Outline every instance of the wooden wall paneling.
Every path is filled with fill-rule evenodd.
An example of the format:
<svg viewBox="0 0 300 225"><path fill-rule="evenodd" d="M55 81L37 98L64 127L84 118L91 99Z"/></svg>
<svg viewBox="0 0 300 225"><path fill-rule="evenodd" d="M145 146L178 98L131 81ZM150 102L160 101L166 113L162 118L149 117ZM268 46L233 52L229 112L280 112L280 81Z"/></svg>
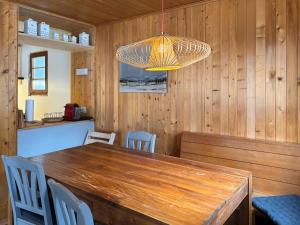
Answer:
<svg viewBox="0 0 300 225"><path fill-rule="evenodd" d="M191 79L192 88L191 89L191 99L190 97L191 105L191 110L190 121L189 121L191 128L190 130L195 131L202 127L203 120L202 119L202 115L201 111L203 107L202 86L203 82L202 81L204 73L204 66L205 64L203 60L191 66L191 74L193 75ZM204 9L203 5L198 5L192 8L187 12L187 16L191 18L188 23L190 28L190 33L191 37L200 40L204 40L205 36L204 15ZM194 113L199 112L201 113Z"/></svg>
<svg viewBox="0 0 300 225"><path fill-rule="evenodd" d="M237 3L237 14L236 23L237 28L236 32L237 32L236 36L237 46L237 56L236 54L237 60L237 99L237 136L246 136L247 132L247 103L247 76L246 61L247 57L246 50L246 40L247 30L245 25L247 21L247 15L246 6L247 8L246 0L239 0Z"/></svg>
<svg viewBox="0 0 300 225"><path fill-rule="evenodd" d="M1 131L0 135L1 139L0 146L1 144L1 154L8 154L8 129L9 131L8 107L9 105L7 101L8 97L8 80L7 71L4 73L8 68L6 60L7 60L5 49L7 51L8 38L8 34L6 29L8 24L8 17L4 14L7 14L7 5L0 2L0 11L1 23L0 32L1 30L0 41L1 48L0 53L0 61L1 59L0 68L1 73L0 80L1 102L0 112L1 118L0 132ZM7 194L8 196L8 191L5 178L5 174L4 167L1 161L1 169L0 167L1 175L1 179L0 183L2 191L0 192L1 196L0 199L4 199L0 207L0 218L2 219L7 218L6 214L7 210L7 205L8 201Z"/></svg>
<svg viewBox="0 0 300 225"><path fill-rule="evenodd" d="M17 60L18 56L17 52L17 48L18 10L16 6L10 3L4 2L0 2L0 101L1 105L0 110L1 119L0 124L0 154L15 155L16 153L16 134L17 104ZM0 191L1 189L0 196L1 201L0 210L0 220L6 218L7 218L8 193L4 170L1 162L0 164Z"/></svg>
<svg viewBox="0 0 300 225"><path fill-rule="evenodd" d="M134 98L137 96L132 93L124 93L123 95L124 99L122 100L128 105L124 107L127 119L127 124L125 128L123 130L125 134L128 130L134 129L135 125L136 125L133 120L134 120L135 114L133 106ZM126 36L125 34L126 40L126 44L130 43L134 41L137 41L137 39L132 39L134 38L136 34L133 34L132 31L132 27L135 20L125 21L126 27ZM150 118L153 116L152 111L151 113L152 107L150 110L149 116ZM154 98L151 99L153 103L154 105ZM124 139L123 137L122 141ZM127 110L126 108L127 106Z"/></svg>
<svg viewBox="0 0 300 225"><path fill-rule="evenodd" d="M183 94L183 100L184 98L183 105L183 129L186 130L191 130L191 113L192 115L191 108L191 98L193 94L191 93L194 91L193 86L191 82L192 78L194 81L194 74L191 73L192 69L192 66L189 66L182 69L181 71L183 75L183 87L184 85ZM183 10L183 15L182 19L183 27L183 31L182 36L187 36L191 37L192 33L191 26L191 10L192 9L188 8ZM191 74L187 77L186 74Z"/></svg>
<svg viewBox="0 0 300 225"><path fill-rule="evenodd" d="M221 64L220 43L221 39L220 38L220 19L221 21L220 14L221 10L220 9L220 1L216 1L215 3L214 1L214 7L213 11L215 12L210 15L214 18L214 20L212 26L213 27L212 40L213 55L212 56L213 60L212 65L212 116L212 132L215 133L220 133L220 124L221 118L220 114L221 108L220 104L221 98L221 70L220 66L221 68L220 62Z"/></svg>
<svg viewBox="0 0 300 225"><path fill-rule="evenodd" d="M266 65L265 56L265 45L266 47L265 38L265 28L266 24L265 17L266 0L257 0L256 3L256 138L265 139L265 115L266 111L265 98L265 69Z"/></svg>
<svg viewBox="0 0 300 225"><path fill-rule="evenodd" d="M138 96L131 93L130 93L128 94L127 95L128 109L128 118L130 118L130 122L128 125L130 130L136 128L137 120L137 98ZM131 20L128 24L127 29L128 27L127 33L127 37L129 41L128 43L137 41L136 24L137 21L135 20ZM151 117L155 117L156 115L152 113L150 113L151 119ZM156 99L154 98L152 98L153 104L155 104Z"/></svg>
<svg viewBox="0 0 300 225"><path fill-rule="evenodd" d="M297 40L298 29L296 29L298 17L288 18L288 5L296 6L295 0L269 0L212 0L174 9L166 11L166 33L173 35L192 37L210 43L214 51L207 59L183 69L169 72L168 79L168 94L119 93L118 86L118 63L114 57L117 47L139 40L160 34L160 13L152 14L104 25L97 27L96 61L97 65L96 76L96 125L98 129L112 129L119 132L122 142L127 130L143 129L158 134L157 151L161 153L176 154L176 136L184 130L241 136L282 141L297 141L298 133L298 98L295 63L288 54L292 50L294 59L298 60ZM287 21L290 29L295 29L289 34L288 45L286 40L287 32ZM292 112L292 118L287 115L287 104L289 109L289 116ZM294 138L287 138L288 128L290 135ZM291 86L291 93L286 93ZM287 122L294 128L287 127ZM292 79L287 81L287 75ZM297 95L291 98L292 93Z"/></svg>
<svg viewBox="0 0 300 225"><path fill-rule="evenodd" d="M135 95L134 98L135 102L133 105L135 109L135 117L136 119L134 123L132 124L135 124L136 129L140 130L144 130L141 124L142 124L141 110L145 108L143 105L145 104L141 101L143 99L143 95ZM134 24L133 35L134 37L135 35L135 41L142 40L143 38L142 32L144 28L141 27L142 23L142 21L146 19L147 18L140 17L139 19L138 17ZM138 30L139 27L139 32ZM161 114L160 112L159 114Z"/></svg>
<svg viewBox="0 0 300 225"><path fill-rule="evenodd" d="M204 130L205 124L205 110L204 106L205 102L205 96L203 91L204 89L205 84L204 80L205 76L204 77L205 71L205 61L202 61L198 63L198 71L197 75L198 81L198 91L199 95L197 98L199 102L194 103L199 105L198 106L196 113L197 111L199 123L197 126L197 130L202 129L200 130ZM203 4L201 7L201 15L200 19L199 24L195 24L194 26L199 28L194 28L200 30L197 32L200 32L199 36L199 40L205 40L205 15L204 11L205 7Z"/></svg>
<svg viewBox="0 0 300 225"><path fill-rule="evenodd" d="M100 78L99 85L101 85L100 94L100 103L99 105L102 112L101 114L100 121L101 126L99 127L102 129L106 128L108 129L111 127L108 123L112 122L108 120L107 115L107 108L111 107L111 103L107 102L105 96L109 94L110 93L106 93L106 91L105 87L109 85L106 80L106 73L112 72L111 71L107 64L102 64L104 65L100 65L100 70L103 70L104 74ZM110 54L109 49L110 49L109 42L109 36L110 28L108 25L104 30L103 40L100 40L104 43L103 44L99 50L100 51L101 59L107 59L108 63L111 63L109 55Z"/></svg>
<svg viewBox="0 0 300 225"><path fill-rule="evenodd" d="M247 21L246 25L247 33L246 37L247 61L247 133L246 137L255 138L255 123L256 119L255 115L256 109L255 107L256 91L256 38L254 34L256 33L256 0L247 1L246 11L247 17Z"/></svg>
<svg viewBox="0 0 300 225"><path fill-rule="evenodd" d="M169 118L168 114L168 109L169 95L163 94L155 94L151 97L153 102L151 107L150 122L149 120L150 125L150 129L152 133L156 133L157 135L158 142L156 145L156 149L165 149L166 145L164 144L168 142L168 140L167 135L165 131L167 124L166 126L165 121L168 117ZM154 28L154 34L158 34L161 32L160 23L160 16L157 16L155 20L156 22Z"/></svg>
<svg viewBox="0 0 300 225"><path fill-rule="evenodd" d="M221 77L221 88L220 92L221 96L220 103L220 133L223 134L229 134L229 97L228 99L229 93L229 57L229 31L228 33L229 27L229 8L230 0L225 0L220 2L220 38L221 65L221 69L220 73Z"/></svg>
<svg viewBox="0 0 300 225"><path fill-rule="evenodd" d="M287 116L286 111L286 100L287 96L286 91L287 76L286 61L287 60L286 55L286 21L287 17L286 12L286 0L276 0L276 112L275 110L276 118L276 141L286 141L286 121L287 123L286 116Z"/></svg>
<svg viewBox="0 0 300 225"><path fill-rule="evenodd" d="M71 102L79 104L81 106L86 106L90 116L95 116L95 111L94 113L95 107L95 84L94 80L95 76L94 59L94 51L86 51L84 52L72 53L71 62L72 67L71 84ZM76 76L76 68L89 68L89 76Z"/></svg>
<svg viewBox="0 0 300 225"><path fill-rule="evenodd" d="M237 83L236 85L237 77L237 61L236 54L237 50L236 41L236 24L237 10L236 8L237 4L237 0L230 0L229 11L229 66L229 96L228 94L229 102L229 134L234 136L237 135Z"/></svg>
<svg viewBox="0 0 300 225"><path fill-rule="evenodd" d="M109 129L112 130L114 126L114 102L113 104L114 98L114 82L115 82L113 74L114 73L114 69L112 66L114 61L115 55L113 51L105 51L105 57L109 58L110 63L111 61L111 66L109 71L109 75L105 77L105 84L106 82L105 89L105 93L109 93L104 95L105 97L105 102L110 102L109 106L106 112L106 119L109 126ZM114 27L110 26L107 38L108 38L108 44L107 48L109 49L113 49L113 42L115 34L113 32L113 28Z"/></svg>
<svg viewBox="0 0 300 225"><path fill-rule="evenodd" d="M17 105L17 86L18 78L17 80L18 72L18 43L17 39L18 19L18 9L14 4L9 4L9 13L8 36L9 40L8 47L8 66L9 72L8 77L9 75L8 82L8 97L9 105L8 109L9 121L9 134L8 151L9 155L16 155L17 147L17 120L18 116Z"/></svg>
<svg viewBox="0 0 300 225"><path fill-rule="evenodd" d="M185 75L182 70L178 70L177 72L176 70L177 76L177 97L176 95L177 102L181 102L181 105L176 104L177 122L178 120L177 127L177 132L181 130L184 130L184 109L183 111L184 104L183 106L184 100L184 81ZM184 36L185 34L185 25L186 25L183 19L184 15L184 13L183 9L179 9L177 13L176 12L177 21L177 25L176 34L180 36ZM171 77L173 73L170 73L170 75Z"/></svg>
<svg viewBox="0 0 300 225"><path fill-rule="evenodd" d="M106 73L110 73L109 66L111 62L109 57L107 57L107 54L110 54L110 48L108 40L109 40L108 36L110 31L110 26L101 26L97 28L96 37L97 42L96 47L96 74L97 72L96 81L96 88L97 86L96 93L96 121L98 129L108 129L111 127L107 124L110 122L106 117L106 112L107 108L111 106L111 103L105 101L105 95L110 93L105 93L105 89L106 83L105 76L106 78ZM107 62L105 63L99 63L101 62Z"/></svg>
<svg viewBox="0 0 300 225"><path fill-rule="evenodd" d="M158 122L157 126L158 130L161 130L160 140L164 140L159 142L162 142L161 149L174 149L172 150L174 155L177 150L172 148L175 147L169 144L176 142L175 137L171 132L169 121L171 120L171 115L170 111L171 105L171 100L172 96L165 93L161 99L160 105L162 116ZM168 23L169 24L171 23L172 15L169 13L167 17ZM148 37L142 37L144 38L142 39L146 38ZM174 137L172 140L172 136ZM147 100L146 102L143 103L147 103Z"/></svg>
<svg viewBox="0 0 300 225"><path fill-rule="evenodd" d="M168 74L168 94L170 97L169 102L170 100L170 121L165 121L167 126L169 127L169 132L170 130L168 141L168 148L171 154L175 155L179 155L179 149L177 149L176 142L177 142L176 137L178 133L178 123L179 125L178 117L177 108L178 110L178 105L176 104L178 100L178 85L179 87L178 78L178 71L173 71L169 73ZM167 19L169 16L169 19L165 25L166 28L168 33L172 34L177 33L178 28L177 23L178 25L178 19L177 14L173 11L169 13L168 12ZM203 16L203 12L198 16ZM201 121L203 120L199 119L201 120L196 121L201 123Z"/></svg>
<svg viewBox="0 0 300 225"><path fill-rule="evenodd" d="M160 144L156 146L156 149L165 149L169 148L168 142L169 142L168 134L167 132L168 126L165 121L170 121L170 115L169 110L170 104L169 106L170 100L170 95L164 94L161 95L159 94L155 96L156 102L158 109L158 113L154 113L156 118L152 118L151 123L153 125L154 129L153 128L153 133L156 133L158 137L158 140ZM155 28L155 33L158 34L161 32L161 19L159 14L156 18L157 18L157 22ZM143 37L143 39L147 38L148 37ZM171 17L167 17L168 20Z"/></svg>
<svg viewBox="0 0 300 225"><path fill-rule="evenodd" d="M213 2L206 5L205 6L205 41L211 46L212 50L210 57L205 60L205 77L204 81L205 85L204 87L205 91L205 127L204 131L210 134L213 130L212 125L213 127L212 120L212 85L213 69L212 71L213 61L214 50L213 41L213 26L214 16L213 18L214 12L214 4Z"/></svg>
<svg viewBox="0 0 300 225"><path fill-rule="evenodd" d="M113 113L113 129L114 131L118 131L119 127L119 112L121 108L122 110L122 103L119 99L119 63L116 59L113 62L113 85L114 83L113 90L114 90L113 105L114 110ZM119 46L121 46L123 42L124 25L123 27L122 24L115 24L113 27L114 40L113 47L115 51Z"/></svg>
<svg viewBox="0 0 300 225"><path fill-rule="evenodd" d="M174 145L172 146L173 143L176 143L176 140L174 140L174 134L176 133L174 130L174 126L172 126L173 121L174 117L171 112L172 106L173 101L174 103L174 95L170 93L170 95L164 95L164 98L161 98L164 100L161 104L162 109L164 109L164 115L163 120L158 122L157 125L163 132L163 137L161 138L165 138L165 142L164 140L162 148L165 149L171 149L175 152L178 150L174 149L173 150ZM173 21L173 16L170 12L165 15L165 22L166 20L165 26L169 28L169 26L170 28ZM173 76L169 76L169 74L168 73L168 82L167 86L168 90L172 90L174 85L174 81ZM147 28L145 28L145 30L144 34L148 35L147 34ZM147 99L145 102L144 98L142 101L144 101L143 104L147 104ZM143 112L146 113L148 112Z"/></svg>
<svg viewBox="0 0 300 225"><path fill-rule="evenodd" d="M265 75L266 79L265 83L266 85L265 90L266 100L265 98L266 104L266 123L265 136L267 140L275 140L276 136L276 126L275 122L276 116L276 104L275 106L276 100L276 89L275 91L276 85L276 57L275 53L276 43L276 1L274 0L266 0L265 11L265 20L266 25L265 30L265 48L266 46L265 53L265 64L266 62L265 71Z"/></svg>
<svg viewBox="0 0 300 225"><path fill-rule="evenodd" d="M103 121L104 112L104 108L105 106L103 101L102 100L102 94L103 88L99 85L105 85L105 82L100 82L102 81L102 77L105 70L105 64L106 66L105 60L103 57L104 47L106 43L104 37L106 34L105 30L106 26L99 26L97 27L96 38L96 47L95 51L96 63L96 76L95 80L96 86L96 97L95 108L99 110L95 110L96 116L97 129L99 129L103 128L101 121ZM103 62L100 68L100 65L99 61Z"/></svg>
<svg viewBox="0 0 300 225"><path fill-rule="evenodd" d="M294 142L298 142L298 133L297 135L298 130L297 126L298 126L298 103L297 96L298 98L297 87L297 83L298 77L297 72L297 50L298 52L297 45L297 14L298 16L297 9L297 0L286 0L286 4L287 4L286 8L287 24L287 74L287 141Z"/></svg>

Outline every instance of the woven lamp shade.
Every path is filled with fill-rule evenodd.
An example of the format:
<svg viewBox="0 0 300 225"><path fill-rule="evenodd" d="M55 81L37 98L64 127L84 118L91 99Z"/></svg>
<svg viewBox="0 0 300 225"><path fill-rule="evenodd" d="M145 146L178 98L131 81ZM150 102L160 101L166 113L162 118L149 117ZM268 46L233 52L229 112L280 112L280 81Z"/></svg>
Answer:
<svg viewBox="0 0 300 225"><path fill-rule="evenodd" d="M170 36L165 34L161 34L160 36L153 37L142 41L130 44L125 46L121 46L117 51L116 55L118 60L126 64L127 64L150 71L159 71L172 70L179 69L204 59L210 55L211 49L209 45L203 42L196 40L188 38L183 38L174 36Z"/></svg>

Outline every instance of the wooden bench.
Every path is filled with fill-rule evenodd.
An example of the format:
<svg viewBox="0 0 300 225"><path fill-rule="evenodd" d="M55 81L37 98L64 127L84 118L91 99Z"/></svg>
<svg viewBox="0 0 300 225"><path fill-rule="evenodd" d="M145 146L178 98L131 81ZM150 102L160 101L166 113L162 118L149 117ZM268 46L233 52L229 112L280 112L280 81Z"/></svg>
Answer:
<svg viewBox="0 0 300 225"><path fill-rule="evenodd" d="M300 195L300 145L298 144L274 142L241 138L229 136L205 134L201 133L183 132L181 138L180 156L184 158L236 168L251 171L253 176L253 196L267 195L296 194Z"/></svg>
<svg viewBox="0 0 300 225"><path fill-rule="evenodd" d="M296 194L300 195L300 145L298 144L273 142L228 136L188 132L183 132L181 136L180 149L180 156L183 158L225 166L250 171L252 172L253 186L253 196L265 196L287 194ZM253 225L258 217L261 219L266 216L253 208Z"/></svg>

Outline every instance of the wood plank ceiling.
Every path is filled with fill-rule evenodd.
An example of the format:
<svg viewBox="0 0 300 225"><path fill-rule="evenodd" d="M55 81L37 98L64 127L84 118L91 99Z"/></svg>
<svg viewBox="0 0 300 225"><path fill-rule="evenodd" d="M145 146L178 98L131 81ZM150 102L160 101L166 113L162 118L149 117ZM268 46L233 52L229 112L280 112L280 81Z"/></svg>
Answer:
<svg viewBox="0 0 300 225"><path fill-rule="evenodd" d="M88 23L96 25L107 22L114 21L137 16L161 10L161 0L112 0L108 1L102 0L59 0L61 1L53 0L10 0L10 1L38 9L43 10ZM199 0L165 0L165 9L173 8L178 6L192 3L201 1Z"/></svg>

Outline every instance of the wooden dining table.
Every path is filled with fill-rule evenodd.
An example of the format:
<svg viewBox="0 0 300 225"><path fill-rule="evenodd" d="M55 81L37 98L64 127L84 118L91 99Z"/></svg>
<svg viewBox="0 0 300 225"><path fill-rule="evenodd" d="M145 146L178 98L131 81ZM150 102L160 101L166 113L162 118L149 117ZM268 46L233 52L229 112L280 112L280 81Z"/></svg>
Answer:
<svg viewBox="0 0 300 225"><path fill-rule="evenodd" d="M250 219L249 210L251 199L251 176L250 172L168 156L159 154L141 153L116 146L96 143L79 147L72 148L32 158L31 159L42 164L47 178L51 178L66 186L80 199L86 202L90 207L95 221L100 224L122 224L126 225L141 224L180 224L184 225L209 224L249 224Z"/></svg>

